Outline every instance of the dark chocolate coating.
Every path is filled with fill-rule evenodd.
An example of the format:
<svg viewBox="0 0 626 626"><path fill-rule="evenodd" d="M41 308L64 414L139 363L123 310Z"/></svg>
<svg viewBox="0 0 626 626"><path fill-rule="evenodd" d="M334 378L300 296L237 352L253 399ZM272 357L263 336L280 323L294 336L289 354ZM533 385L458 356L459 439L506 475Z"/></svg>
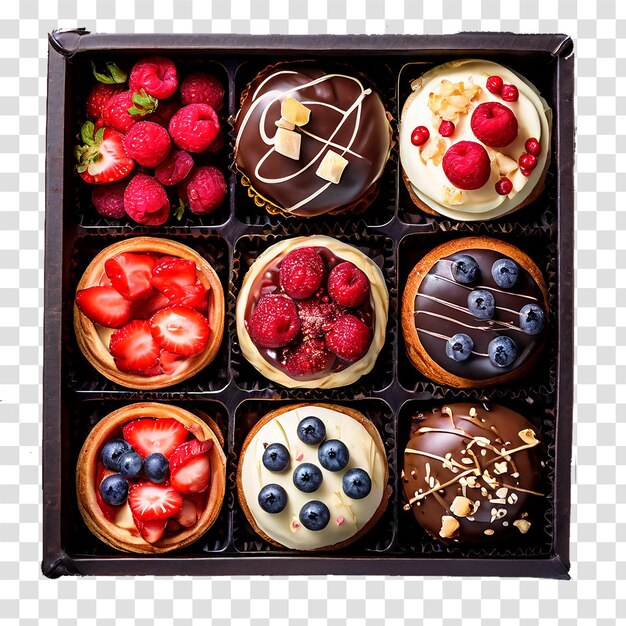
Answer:
<svg viewBox="0 0 626 626"><path fill-rule="evenodd" d="M437 261L422 281L415 299L415 321L420 341L428 355L439 365L451 374L471 380L485 380L509 372L522 366L545 341L546 329L536 335L527 334L520 330L509 329L493 321L511 322L519 329L519 310L528 303L535 303L545 310L542 291L527 271L521 267L517 283L512 289L501 289L495 282L491 273L492 264L499 259L507 257L500 252L486 249L470 249L461 251ZM486 355L489 343L498 335L506 335L514 340L518 349L518 356L509 367L494 366ZM496 310L493 320L477 320L467 309L467 298L471 291L480 288L491 292L495 298ZM480 278L473 285L463 285L454 281L449 260L461 254L468 254L476 260L480 268ZM429 334L426 330L448 338L458 333L468 334L474 342L473 354L465 361L457 362L446 355L446 339ZM461 311L423 296L434 297L465 309ZM430 312L437 315L424 314L420 311ZM437 316L445 316L451 320Z"/></svg>
<svg viewBox="0 0 626 626"><path fill-rule="evenodd" d="M493 404L486 408L483 404L459 403L414 416L411 426L410 439L405 450L402 482L405 495L417 521L431 536L443 542L484 543L517 540L535 524L541 524L542 501L545 491L541 481L540 445L531 443L534 436L525 432L523 440L518 433L530 428L534 434L536 429L521 415L507 408ZM481 503L467 516L454 515L450 507L457 496L467 498L473 503ZM453 537L440 537L443 516L451 516L460 524ZM441 485L442 489L426 495L432 488L430 480L435 487ZM463 480L470 480L463 494ZM475 409L476 414L471 417L469 409Z"/></svg>
<svg viewBox="0 0 626 626"><path fill-rule="evenodd" d="M349 207L366 195L381 176L390 151L391 132L383 103L376 92L361 96L366 87L358 77L342 77L343 70L330 69L326 71L314 65L303 63L285 63L273 68L269 68L256 77L249 86L234 124L238 139L236 150L236 166L249 180L254 190L262 197L280 208L302 216L312 216ZM281 101L286 93L302 102L311 110L309 122L301 129L301 150L298 162L273 151L262 165L259 174L265 179L278 179L296 174L311 162L310 167L283 183L262 181L255 172L260 160L272 149L272 145L265 142L260 132L262 114L266 115L264 125L265 132L269 138L273 138L277 129L275 122L281 118ZM338 184L330 183L316 175L317 168L329 148L340 154L349 161ZM354 107L340 127L344 114L328 105L347 111L362 97L362 103ZM327 146L305 133L310 133L326 140L331 139L335 146ZM329 77L316 84L297 89L323 76ZM352 153L342 150L349 146ZM324 188L318 196L311 197ZM290 210L301 203L299 208Z"/></svg>

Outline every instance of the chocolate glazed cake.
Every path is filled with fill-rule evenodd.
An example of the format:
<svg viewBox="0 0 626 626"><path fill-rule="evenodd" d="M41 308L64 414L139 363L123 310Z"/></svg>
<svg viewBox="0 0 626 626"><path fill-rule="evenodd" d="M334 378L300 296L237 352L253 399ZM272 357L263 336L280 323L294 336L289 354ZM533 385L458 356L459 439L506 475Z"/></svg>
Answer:
<svg viewBox="0 0 626 626"><path fill-rule="evenodd" d="M415 267L408 278L402 304L402 324L408 356L417 369L436 382L456 387L478 387L504 383L523 377L538 361L547 335L548 303L547 292L541 272L527 255L512 245L494 239L473 237L448 242L439 246L426 255Z"/></svg>
<svg viewBox="0 0 626 626"><path fill-rule="evenodd" d="M545 494L541 479L540 443L532 426L523 416L502 406L459 403L415 415L411 424L409 441L405 449L402 482L407 501L404 510L412 510L418 523L433 537L446 543L455 542L475 544L517 540L541 520L541 502Z"/></svg>
<svg viewBox="0 0 626 626"><path fill-rule="evenodd" d="M390 153L392 132L384 106L378 94L358 77L345 74L343 69L332 68L324 69L308 62L294 62L271 66L259 74L244 91L241 98L241 107L234 121L235 142L235 165L243 176L242 184L250 186L250 195L270 212L310 217L330 212L365 209L376 195L377 185Z"/></svg>

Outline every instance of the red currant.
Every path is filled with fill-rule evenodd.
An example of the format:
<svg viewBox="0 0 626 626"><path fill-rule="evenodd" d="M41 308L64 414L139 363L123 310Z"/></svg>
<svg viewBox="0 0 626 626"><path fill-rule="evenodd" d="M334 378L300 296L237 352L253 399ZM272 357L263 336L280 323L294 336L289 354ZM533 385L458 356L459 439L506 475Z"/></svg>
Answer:
<svg viewBox="0 0 626 626"><path fill-rule="evenodd" d="M503 81L501 77L496 75L492 75L494 76L489 76L486 82L486 88L492 93L499 95L501 92L503 85Z"/></svg>
<svg viewBox="0 0 626 626"><path fill-rule="evenodd" d="M444 137L448 137L452 136L455 130L455 126L453 122L444 120L441 123L439 127L439 134Z"/></svg>
<svg viewBox="0 0 626 626"><path fill-rule="evenodd" d="M537 158L531 154L527 153L523 153L519 158L518 162L520 166L520 169L524 170L531 170L535 168L537 164Z"/></svg>
<svg viewBox="0 0 626 626"><path fill-rule="evenodd" d="M500 195L506 195L510 194L513 188L512 182L508 177L503 177L495 184L495 188L496 192Z"/></svg>
<svg viewBox="0 0 626 626"><path fill-rule="evenodd" d="M526 177L528 177L531 175L532 171L532 170L527 169L523 168L520 168L521 173Z"/></svg>
<svg viewBox="0 0 626 626"><path fill-rule="evenodd" d="M501 95L502 99L508 102L513 102L517 101L519 97L519 93L518 88L514 85L508 84L504 84L501 90Z"/></svg>
<svg viewBox="0 0 626 626"><path fill-rule="evenodd" d="M525 150L530 154L535 157L539 156L541 152L541 146L539 142L536 138L530 137L525 143Z"/></svg>
<svg viewBox="0 0 626 626"><path fill-rule="evenodd" d="M416 146L420 146L424 144L430 138L430 133L428 129L424 126L417 126L413 131L411 136L411 140L412 144Z"/></svg>

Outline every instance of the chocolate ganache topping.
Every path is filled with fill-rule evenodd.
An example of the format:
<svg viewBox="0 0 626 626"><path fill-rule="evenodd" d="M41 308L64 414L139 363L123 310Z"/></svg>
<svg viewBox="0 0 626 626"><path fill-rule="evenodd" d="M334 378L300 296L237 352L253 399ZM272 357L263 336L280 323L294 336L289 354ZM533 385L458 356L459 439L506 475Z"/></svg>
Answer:
<svg viewBox="0 0 626 626"><path fill-rule="evenodd" d="M266 201L287 212L303 216L313 216L336 210L349 209L368 194L380 177L390 152L391 130L383 104L378 94L356 77L324 70L308 63L286 63L266 69L254 79L243 94L241 107L235 119L236 142L235 149L237 168L249 181L254 191Z"/></svg>
<svg viewBox="0 0 626 626"><path fill-rule="evenodd" d="M459 403L415 415L411 424L410 439L405 449L402 482L407 502L403 509L412 510L418 523L432 536L445 542L477 543L515 539L529 531L540 515L542 498L545 494L541 479L540 443L532 426L523 416L502 406Z"/></svg>

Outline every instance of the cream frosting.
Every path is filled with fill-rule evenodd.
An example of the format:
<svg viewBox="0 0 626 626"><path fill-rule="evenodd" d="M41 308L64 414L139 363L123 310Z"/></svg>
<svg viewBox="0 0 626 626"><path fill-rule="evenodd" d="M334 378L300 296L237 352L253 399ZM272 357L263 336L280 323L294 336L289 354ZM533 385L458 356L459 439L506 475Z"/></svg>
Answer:
<svg viewBox="0 0 626 626"><path fill-rule="evenodd" d="M312 405L299 407L285 412L264 424L250 441L241 461L241 484L247 505L258 527L273 540L291 549L314 550L335 545L351 538L368 523L380 505L386 489L384 482L386 461L373 438L359 421L344 413L319 406ZM318 445L307 445L297 437L297 426L302 419L309 416L316 416L324 422L326 429L326 439L339 439L348 447L350 459L346 469L332 473L321 466L318 459ZM370 493L364 499L354 500L345 495L342 488L342 479L346 471L353 468L363 468L370 476L372 484ZM328 506L330 513L330 520L327 526L319 531L310 531L299 522L299 513L302 506L312 500L320 500ZM292 477L294 469L301 463L313 463L322 471L323 479L321 486L314 493L305 493L295 487ZM258 495L262 487L271 483L278 484L284 488L288 496L287 507L278 514L267 513L258 505ZM265 468L262 461L265 444L280 443L286 446L290 455L290 465L282 472L273 472ZM382 447L380 439L378 445Z"/></svg>
<svg viewBox="0 0 626 626"><path fill-rule="evenodd" d="M385 340L389 298L383 275L379 267L357 248L328 236L315 235L284 240L271 246L261 254L250 268L244 278L241 290L237 299L236 312L237 333L243 355L263 376L288 388L333 388L350 385L372 370ZM370 297L375 316L372 342L367 353L360 359L344 369L313 380L299 380L291 377L268 362L261 354L250 338L245 322L245 313L250 291L258 275L265 271L267 266L295 249L309 246L327 248L343 260L351 262L365 273L370 283Z"/></svg>
<svg viewBox="0 0 626 626"><path fill-rule="evenodd" d="M451 62L434 68L412 83L413 94L408 98L403 108L399 132L400 157L403 169L419 199L438 213L454 220L469 221L497 218L514 210L527 199L541 180L550 155L550 139L551 111L534 86L513 71L494 62L467 59ZM503 148L496 149L485 146L492 164L492 171L488 182L477 190L462 190L460 204L451 205L444 200L444 189L455 189L444 173L441 163L435 165L433 160L423 161L419 152L438 140L444 141L446 150L454 143L465 140L481 143L473 133L470 124L471 116L477 105L489 101L499 102L512 110L518 120L518 135L512 143ZM429 93L439 90L443 78L453 83L471 82L482 89L472 101L467 114L460 116L452 137L441 137L434 125L436 118L428 106ZM529 177L525 177L517 166L517 159L525 152L524 143L530 136L540 141L541 149L537 165ZM515 161L515 169L508 175L514 187L508 196L500 196L495 190L495 184L502 176L494 159L498 152ZM486 89L486 79L492 75L499 75L506 84L513 84L520 90L517 102L506 102ZM411 143L412 130L423 125L430 130L430 139L420 148Z"/></svg>

